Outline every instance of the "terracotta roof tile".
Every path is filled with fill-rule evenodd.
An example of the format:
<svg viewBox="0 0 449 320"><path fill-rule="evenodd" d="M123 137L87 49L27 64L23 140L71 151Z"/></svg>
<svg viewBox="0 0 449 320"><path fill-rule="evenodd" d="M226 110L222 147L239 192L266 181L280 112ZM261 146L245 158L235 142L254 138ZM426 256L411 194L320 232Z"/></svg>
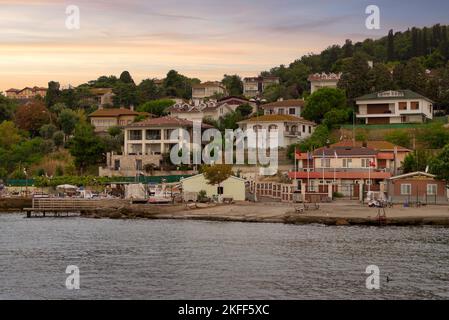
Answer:
<svg viewBox="0 0 449 320"><path fill-rule="evenodd" d="M305 103L305 101L301 99L290 99L288 100L278 101L271 103L265 104L261 106L263 109L267 108L286 107L294 107L298 106L303 107Z"/></svg>

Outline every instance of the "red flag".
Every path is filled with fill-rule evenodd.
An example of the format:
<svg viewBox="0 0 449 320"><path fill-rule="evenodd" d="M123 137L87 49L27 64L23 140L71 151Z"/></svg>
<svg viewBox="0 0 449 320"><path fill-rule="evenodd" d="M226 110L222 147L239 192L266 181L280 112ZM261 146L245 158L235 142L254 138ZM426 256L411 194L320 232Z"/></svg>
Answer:
<svg viewBox="0 0 449 320"><path fill-rule="evenodd" d="M376 167L376 165L374 161L370 161L369 164L370 167Z"/></svg>

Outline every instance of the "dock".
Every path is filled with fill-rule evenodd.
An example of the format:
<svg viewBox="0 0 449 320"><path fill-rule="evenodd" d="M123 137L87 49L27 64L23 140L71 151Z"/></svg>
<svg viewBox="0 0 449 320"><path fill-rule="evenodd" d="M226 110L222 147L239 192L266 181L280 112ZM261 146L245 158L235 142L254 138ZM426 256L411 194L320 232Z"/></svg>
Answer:
<svg viewBox="0 0 449 320"><path fill-rule="evenodd" d="M26 218L37 217L46 217L49 215L54 217L67 216L72 213L80 213L83 211L92 211L97 210L102 207L102 202L104 205L104 200L100 199L91 199L69 198L33 198L32 203L32 207L23 209L26 213Z"/></svg>

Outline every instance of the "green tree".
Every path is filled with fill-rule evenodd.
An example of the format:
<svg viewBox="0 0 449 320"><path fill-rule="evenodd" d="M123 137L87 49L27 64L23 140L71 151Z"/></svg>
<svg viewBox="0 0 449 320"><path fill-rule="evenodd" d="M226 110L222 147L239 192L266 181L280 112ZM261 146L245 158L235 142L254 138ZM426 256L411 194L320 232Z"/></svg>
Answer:
<svg viewBox="0 0 449 320"><path fill-rule="evenodd" d="M19 132L18 128L16 127L12 121L4 121L0 123L0 150L3 149L9 149L14 145L18 144L22 139Z"/></svg>
<svg viewBox="0 0 449 320"><path fill-rule="evenodd" d="M4 121L5 120L12 120L15 112L17 108L17 104L13 100L9 99L2 94L0 92L0 122Z"/></svg>
<svg viewBox="0 0 449 320"><path fill-rule="evenodd" d="M227 179L232 175L232 167L231 165L223 164L217 164L210 166L206 166L202 168L202 174L203 172L205 178L210 185L219 185Z"/></svg>
<svg viewBox="0 0 449 320"><path fill-rule="evenodd" d="M306 119L320 123L324 118L325 114L333 110L347 110L347 101L345 95L343 91L339 89L327 88L323 88L318 90L311 95L307 98L305 107L302 112L302 116Z"/></svg>
<svg viewBox="0 0 449 320"><path fill-rule="evenodd" d="M442 149L442 150L430 163L430 171L434 174L440 179L445 180L448 185L449 181L449 144Z"/></svg>
<svg viewBox="0 0 449 320"><path fill-rule="evenodd" d="M420 150L416 150L413 152L408 154L405 158L402 164L403 169L404 173L406 173L418 171L425 171L428 165L432 160L432 155L427 151L422 149Z"/></svg>
<svg viewBox="0 0 449 320"><path fill-rule="evenodd" d="M251 105L247 104L242 104L236 108L236 112L238 112L240 113L242 117L246 118L247 117L253 113L253 107Z"/></svg>
<svg viewBox="0 0 449 320"><path fill-rule="evenodd" d="M162 97L163 93L159 86L155 84L154 80L150 79L144 79L137 87L137 98L138 104L142 104L151 100L153 100L158 99Z"/></svg>
<svg viewBox="0 0 449 320"><path fill-rule="evenodd" d="M343 66L342 75L338 84L338 88L345 90L347 97L352 101L356 98L365 94L369 93L370 89L369 68L367 60L360 54L355 54L354 57L349 59L348 63Z"/></svg>
<svg viewBox="0 0 449 320"><path fill-rule="evenodd" d="M48 83L48 87L45 98L45 103L47 107L49 107L59 102L60 92L60 86L59 82L51 81Z"/></svg>
<svg viewBox="0 0 449 320"><path fill-rule="evenodd" d="M393 79L392 74L389 69L385 64L380 63L376 63L373 67L369 72L369 86L372 92L376 92L390 90L394 89L395 85Z"/></svg>
<svg viewBox="0 0 449 320"><path fill-rule="evenodd" d="M42 126L39 131L40 136L45 139L50 139L54 136L53 135L57 130L57 128L52 124L46 124Z"/></svg>
<svg viewBox="0 0 449 320"><path fill-rule="evenodd" d="M130 74L128 71L123 71L118 79L122 82L126 84L131 84L135 85L135 83Z"/></svg>
<svg viewBox="0 0 449 320"><path fill-rule="evenodd" d="M71 135L73 132L77 123L79 122L79 118L77 113L72 110L68 109L64 109L59 115L58 120L58 122L62 131L67 135Z"/></svg>
<svg viewBox="0 0 449 320"><path fill-rule="evenodd" d="M71 154L75 159L74 161L77 168L78 168L82 174L86 168L91 165L95 165L101 162L103 158L104 154L104 147L103 142L99 137L95 135L92 125L80 123L76 125L74 134L73 138L69 142L69 150Z"/></svg>
<svg viewBox="0 0 449 320"><path fill-rule="evenodd" d="M159 116L163 116L168 114L167 109L175 104L175 101L170 99L161 99L159 100L149 101L141 105L137 108L138 111L143 112L147 112L154 115Z"/></svg>
<svg viewBox="0 0 449 320"><path fill-rule="evenodd" d="M434 123L423 128L419 129L416 135L417 141L421 143L425 148L432 149L442 149L445 145L449 143L449 129L445 128L441 123Z"/></svg>
<svg viewBox="0 0 449 320"><path fill-rule="evenodd" d="M229 75L225 74L222 81L223 84L226 88L229 95L234 96L241 96L243 93L243 83L241 78L237 75Z"/></svg>
<svg viewBox="0 0 449 320"><path fill-rule="evenodd" d="M53 142L56 148L58 148L58 149L64 145L64 136L65 138L64 132L60 131L56 131L53 135L52 140L53 138Z"/></svg>

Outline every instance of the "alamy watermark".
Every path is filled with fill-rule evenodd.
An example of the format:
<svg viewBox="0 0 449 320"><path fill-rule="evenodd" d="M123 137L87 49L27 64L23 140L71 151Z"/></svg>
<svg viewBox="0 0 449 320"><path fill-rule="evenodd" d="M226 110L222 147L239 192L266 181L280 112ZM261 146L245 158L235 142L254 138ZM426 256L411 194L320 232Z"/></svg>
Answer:
<svg viewBox="0 0 449 320"><path fill-rule="evenodd" d="M173 164L177 165L186 164L184 165L219 164L242 165L246 164L255 165L260 165L268 168L270 172L277 171L278 165L278 151L282 137L277 129L269 129L259 128L256 130L250 128L246 130L238 129L226 129L223 135L217 128L212 128L202 131L202 122L194 122L192 133L185 129L179 129L173 130L170 134L170 141L179 141L170 149L170 159Z"/></svg>
<svg viewBox="0 0 449 320"><path fill-rule="evenodd" d="M365 22L366 28L369 30L379 30L380 28L380 8L376 5L370 5L366 7L365 12L365 13L369 15L366 19Z"/></svg>
<svg viewBox="0 0 449 320"><path fill-rule="evenodd" d="M380 288L380 270L378 266L374 265L370 265L366 267L365 273L369 275L366 280L366 288L369 290L379 290Z"/></svg>
<svg viewBox="0 0 449 320"><path fill-rule="evenodd" d="M68 265L66 269L65 273L70 275L66 278L65 285L68 290L79 290L80 288L80 272L79 268L75 265Z"/></svg>
<svg viewBox="0 0 449 320"><path fill-rule="evenodd" d="M80 9L78 6L74 5L70 5L66 7L65 13L67 16L65 21L65 25L68 30L79 30L80 28Z"/></svg>

